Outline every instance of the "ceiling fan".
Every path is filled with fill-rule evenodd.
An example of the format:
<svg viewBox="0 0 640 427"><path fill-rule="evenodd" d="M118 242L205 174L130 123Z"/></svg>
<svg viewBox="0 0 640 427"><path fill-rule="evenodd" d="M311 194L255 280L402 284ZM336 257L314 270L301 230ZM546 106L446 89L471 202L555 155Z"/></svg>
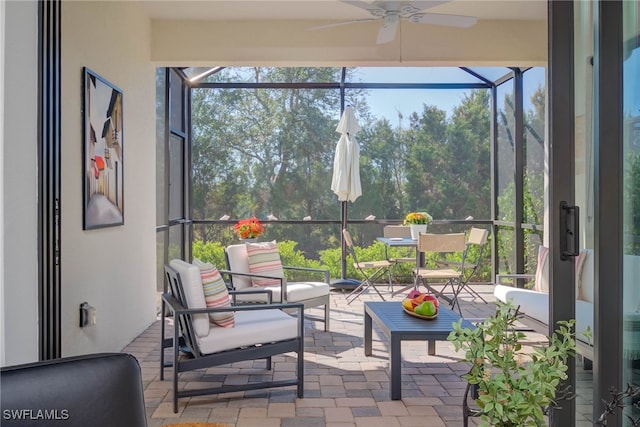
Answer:
<svg viewBox="0 0 640 427"><path fill-rule="evenodd" d="M376 21L380 20L383 24L378 33L377 44L384 44L394 40L400 21L405 20L412 23L449 26L465 28L476 24L478 18L469 16L446 14L427 13L423 11L452 0L407 0L403 1L395 0L386 1L382 0L375 0L371 3L359 0L340 0L345 3L368 11L374 17L362 19L352 20L309 28L308 30L315 30L353 24Z"/></svg>

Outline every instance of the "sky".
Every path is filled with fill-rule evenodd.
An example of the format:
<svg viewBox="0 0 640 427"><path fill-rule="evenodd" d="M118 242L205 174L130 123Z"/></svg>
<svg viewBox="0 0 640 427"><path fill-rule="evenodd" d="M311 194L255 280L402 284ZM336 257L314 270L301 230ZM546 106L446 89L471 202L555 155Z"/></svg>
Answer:
<svg viewBox="0 0 640 427"><path fill-rule="evenodd" d="M454 108L459 105L471 89L369 89L368 94L368 103L374 115L378 117L386 117L394 126L408 127L410 114L414 112L421 112L424 105L433 105L445 111L450 118ZM360 67L351 81L378 83L400 82L405 83L432 82L437 83L477 83L482 81L457 67L401 68L369 67ZM525 84L532 92L539 85L544 86L545 74L544 68L536 68L526 72ZM476 68L473 70L493 81L510 70L502 67ZM525 99L525 109L531 106L529 99Z"/></svg>

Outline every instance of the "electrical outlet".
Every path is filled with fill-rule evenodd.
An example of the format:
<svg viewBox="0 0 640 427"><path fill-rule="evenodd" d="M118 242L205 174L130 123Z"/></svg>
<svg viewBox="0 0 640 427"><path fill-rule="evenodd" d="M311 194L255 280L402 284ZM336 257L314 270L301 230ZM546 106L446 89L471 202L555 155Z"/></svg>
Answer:
<svg viewBox="0 0 640 427"><path fill-rule="evenodd" d="M89 305L87 301L80 304L79 321L79 325L81 328L89 326L92 326L96 324L96 311L95 307Z"/></svg>

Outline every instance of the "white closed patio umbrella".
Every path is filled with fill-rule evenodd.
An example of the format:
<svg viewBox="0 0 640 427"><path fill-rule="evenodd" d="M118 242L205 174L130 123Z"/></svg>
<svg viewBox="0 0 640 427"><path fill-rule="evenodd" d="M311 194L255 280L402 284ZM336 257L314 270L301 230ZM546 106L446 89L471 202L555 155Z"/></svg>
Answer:
<svg viewBox="0 0 640 427"><path fill-rule="evenodd" d="M331 188L336 195L341 203L341 219L342 229L345 229L347 224L347 201L353 202L362 195L359 168L359 147L355 135L361 129L351 106L347 106L343 112L339 123L336 129L341 135L336 148L334 159L334 164ZM357 286L360 282L348 279L346 279L346 249L344 239L341 232L342 246L342 279L332 282L332 286Z"/></svg>
<svg viewBox="0 0 640 427"><path fill-rule="evenodd" d="M359 170L359 147L355 135L360 129L354 113L352 107L347 106L344 111L336 129L341 135L337 145L334 160L334 165L331 189L338 196L338 200L342 202L350 201L353 202L362 195Z"/></svg>

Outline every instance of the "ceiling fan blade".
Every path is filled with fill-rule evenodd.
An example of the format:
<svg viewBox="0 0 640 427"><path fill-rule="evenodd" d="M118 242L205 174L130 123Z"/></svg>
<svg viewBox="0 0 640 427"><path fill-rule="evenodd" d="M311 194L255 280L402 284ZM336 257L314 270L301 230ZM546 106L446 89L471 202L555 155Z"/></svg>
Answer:
<svg viewBox="0 0 640 427"><path fill-rule="evenodd" d="M477 18L468 16L443 14L424 13L426 14L414 14L408 20L413 23L418 23L465 28L475 25L477 22Z"/></svg>
<svg viewBox="0 0 640 427"><path fill-rule="evenodd" d="M385 8L377 6L376 2L370 3L364 1L358 0L340 0L343 2L356 7L366 10L373 15L377 17L381 17L385 16L386 12Z"/></svg>
<svg viewBox="0 0 640 427"><path fill-rule="evenodd" d="M329 28L353 24L370 22L380 20L377 18L368 18L366 19L353 20L347 21L334 23L317 26L306 28L306 31L311 31Z"/></svg>
<svg viewBox="0 0 640 427"><path fill-rule="evenodd" d="M413 1L406 1L401 4L399 8L401 16L406 17L425 10L432 8L441 4L447 3L452 0L415 0Z"/></svg>
<svg viewBox="0 0 640 427"><path fill-rule="evenodd" d="M376 43L379 44L383 44L388 43L395 39L395 37L399 23L399 15L386 15L383 24L379 31Z"/></svg>

